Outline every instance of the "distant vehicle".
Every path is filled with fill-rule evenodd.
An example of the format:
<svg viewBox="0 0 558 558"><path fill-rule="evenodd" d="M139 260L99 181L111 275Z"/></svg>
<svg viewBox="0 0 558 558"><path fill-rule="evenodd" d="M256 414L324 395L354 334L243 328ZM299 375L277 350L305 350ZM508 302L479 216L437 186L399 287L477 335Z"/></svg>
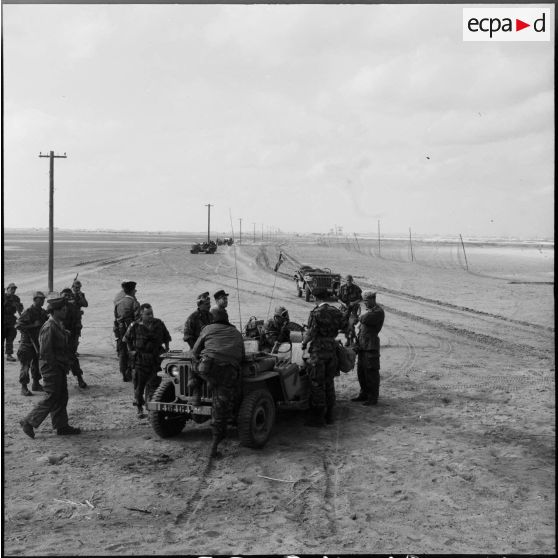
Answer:
<svg viewBox="0 0 558 558"><path fill-rule="evenodd" d="M295 362L291 362L294 344L284 344L280 346L278 354L257 352L253 346L256 341L249 339L245 341L246 349L246 356L241 368L242 380L241 396L234 414L233 422L237 425L240 443L245 447L262 448L268 440L275 422L277 408L298 409L307 409L309 397L309 379L301 357L301 366ZM161 382L146 405L150 422L155 432L164 439L178 435L184 428L188 419L200 424L211 419L212 405L212 392L204 381L202 389L201 404L195 406L188 402L192 395L187 385L189 369L196 366L192 352L171 351L163 355L162 370L159 374ZM302 355L299 342L297 354Z"/></svg>
<svg viewBox="0 0 558 558"><path fill-rule="evenodd" d="M225 245L231 246L233 243L234 242L232 238L228 237L226 237L222 239L218 238L217 237L216 242L218 246Z"/></svg>
<svg viewBox="0 0 558 558"><path fill-rule="evenodd" d="M193 244L190 250L190 253L195 254L201 253L212 254L216 252L217 248L217 243L213 241L198 243Z"/></svg>
<svg viewBox="0 0 558 558"><path fill-rule="evenodd" d="M312 298L313 290L317 288L324 289L328 292L330 298L337 299L341 282L341 276L332 272L329 268L318 268L308 265L303 265L295 272L294 279L296 285L298 297L302 297L304 291L306 301L309 302Z"/></svg>

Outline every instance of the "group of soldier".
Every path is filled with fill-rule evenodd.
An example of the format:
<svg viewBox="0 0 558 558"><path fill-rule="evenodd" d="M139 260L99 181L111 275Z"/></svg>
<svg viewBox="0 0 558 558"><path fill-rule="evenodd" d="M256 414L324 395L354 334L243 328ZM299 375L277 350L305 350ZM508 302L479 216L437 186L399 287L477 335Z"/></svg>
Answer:
<svg viewBox="0 0 558 558"><path fill-rule="evenodd" d="M16 328L22 332L18 355L21 365L20 379L23 395L32 395L32 391L45 391L45 397L20 423L25 433L34 438L34 431L50 413L53 426L59 434L79 434L81 429L69 426L66 408L68 397L66 376L69 370L77 377L79 388L86 388L77 353L82 326L81 317L88 303L77 279L70 289L64 289L59 296L48 300L47 312L43 309L45 294L34 292L32 305L24 312L14 284L9 284L4 299L4 335L6 342L6 360L13 360L13 342ZM376 302L376 292L362 291L349 274L338 295L343 310L327 303L328 292L314 288L315 307L310 313L306 330L302 339L302 349L307 351L306 368L310 382L309 404L306 425L319 427L334 423L335 390L334 378L340 374L338 331L345 331L346 346L350 346L358 353L357 370L360 392L351 400L368 406L377 404L380 384L380 345L378 336L384 321L384 311ZM211 456L219 455L217 447L226 434L227 423L237 402L241 386L240 368L245 355L244 336L229 320L227 310L229 295L222 289L213 294L214 307L208 291L197 296L197 308L186 319L183 338L196 358L197 365L188 378L192 404L199 405L203 381L210 386L213 394ZM152 305L137 301L136 281L122 281L121 290L114 299L114 331L122 381L133 383L134 401L139 418L144 418L145 398L157 388L162 353L168 351L171 337L163 321L154 317ZM289 314L285 307L279 306L263 328L260 348L273 353L277 351L281 343L290 342L291 332ZM361 325L356 337L354 328L357 322ZM29 371L33 382L29 392ZM9 319L13 329L6 328ZM361 301L365 307L361 313Z"/></svg>
<svg viewBox="0 0 558 558"><path fill-rule="evenodd" d="M15 293L17 286L11 282L3 295L3 341L5 340L6 361L16 362L13 356L13 345L18 329L21 333L17 357L20 363L20 373L19 378L22 396L32 396L34 392L44 392L44 396L25 418L20 421L23 431L33 439L35 430L50 413L53 427L59 435L71 435L80 433L80 429L69 425L66 407L68 401L67 374L70 369L76 377L80 388L87 388L79 362L77 350L81 333L83 308L89 306L77 277L71 288L64 289L60 294L49 298L47 310L43 308L46 298L43 292L37 291L33 293L31 306L24 310L19 298ZM31 391L27 386L32 379Z"/></svg>

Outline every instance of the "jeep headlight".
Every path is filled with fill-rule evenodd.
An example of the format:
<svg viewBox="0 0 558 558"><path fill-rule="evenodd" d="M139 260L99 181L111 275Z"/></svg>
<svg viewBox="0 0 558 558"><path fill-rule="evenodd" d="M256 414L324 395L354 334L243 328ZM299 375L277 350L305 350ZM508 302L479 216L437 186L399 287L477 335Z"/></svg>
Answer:
<svg viewBox="0 0 558 558"><path fill-rule="evenodd" d="M174 377L178 377L179 375L180 369L178 365L174 365L174 364L167 367L167 372L170 376Z"/></svg>

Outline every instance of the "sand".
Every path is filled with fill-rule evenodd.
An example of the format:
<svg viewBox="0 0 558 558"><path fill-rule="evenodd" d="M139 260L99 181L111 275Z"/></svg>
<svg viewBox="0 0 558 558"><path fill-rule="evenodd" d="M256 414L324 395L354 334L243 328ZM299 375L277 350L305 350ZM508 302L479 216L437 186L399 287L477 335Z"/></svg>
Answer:
<svg viewBox="0 0 558 558"><path fill-rule="evenodd" d="M555 553L555 420L553 263L550 249L530 246L524 259L520 247L490 255L487 246L471 247L468 273L455 245L419 246L412 264L402 242L377 258L373 241L319 244L307 238L284 238L272 243L245 244L235 249L220 247L216 255L190 255L188 237L81 234L57 237L55 288L63 288L78 273L91 306L86 310L80 354L89 390L80 390L70 375L69 421L85 430L80 437L57 437L46 420L32 441L21 432L18 422L41 396L19 396L18 363L4 363L4 550L7 555L322 553ZM235 430L223 444L223 459L208 460L209 426L188 424L178 438L160 440L145 420L136 419L131 386L120 380L112 333L112 300L123 278L138 280L138 299L153 303L155 315L165 321L173 337L170 348L183 349L181 329L198 293L225 288L231 295L230 316L240 326L253 314L264 319L273 305L286 305L293 321L305 322L312 305L297 297L292 275L297 262L309 262L354 275L357 284L378 290L378 301L387 311L382 334L382 382L378 407L368 408L349 401L359 390L354 370L337 378L337 423L322 430L304 427L302 413L280 413L271 439L262 451L240 447ZM26 308L32 291L46 286L44 233L6 235L5 281L15 281ZM272 272L280 248L288 257L277 275Z"/></svg>

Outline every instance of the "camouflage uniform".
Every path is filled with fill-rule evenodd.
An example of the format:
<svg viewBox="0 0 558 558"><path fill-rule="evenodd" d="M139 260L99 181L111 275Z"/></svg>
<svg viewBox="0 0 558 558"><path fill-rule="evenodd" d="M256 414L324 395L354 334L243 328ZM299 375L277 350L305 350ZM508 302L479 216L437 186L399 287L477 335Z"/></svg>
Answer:
<svg viewBox="0 0 558 558"><path fill-rule="evenodd" d="M39 333L39 360L45 396L27 416L24 420L35 428L39 427L50 412L53 428L60 429L68 426L67 404L68 400L67 377L70 362L69 353L69 334L60 323L51 316L48 321L43 325Z"/></svg>
<svg viewBox="0 0 558 558"><path fill-rule="evenodd" d="M380 378L380 341L378 335L382 328L385 316L384 310L379 305L375 304L372 308L367 308L366 312L361 315L359 319L361 325L358 337L358 352L357 373L360 386L360 395L354 400L365 400L370 404L376 404L379 396Z"/></svg>
<svg viewBox="0 0 558 558"><path fill-rule="evenodd" d="M44 308L32 305L23 312L17 321L16 326L21 333L20 343L17 353L17 357L21 364L19 381L23 386L27 386L29 382L29 371L31 371L31 375L33 382L33 388L37 387L41 378L39 370L39 333L43 324L50 318Z"/></svg>
<svg viewBox="0 0 558 558"><path fill-rule="evenodd" d="M158 379L157 372L160 368L161 360L160 356L164 351L163 345L167 345L171 341L171 337L164 323L160 319L154 318L150 323L139 321L133 322L129 327L123 338L123 342L127 344L128 350L133 352L132 363L133 370L132 375L134 391L134 404L140 409L145 405L144 391L155 388Z"/></svg>
<svg viewBox="0 0 558 558"><path fill-rule="evenodd" d="M213 456L217 455L217 445L226 435L227 422L233 413L240 389L240 365L244 355L244 345L242 335L233 324L227 323L226 313L222 310L212 311L212 316L219 315L220 319L205 327L195 344L192 351L196 357L202 358L197 372L210 386L213 394L212 411L212 422L213 440L211 452Z"/></svg>
<svg viewBox="0 0 558 558"><path fill-rule="evenodd" d="M289 320L283 321L277 320L275 317L269 320L268 320L264 327L264 340L262 350L268 349L270 350L274 348L276 344L286 343L290 343L290 331L288 328Z"/></svg>
<svg viewBox="0 0 558 558"><path fill-rule="evenodd" d="M5 351L6 355L13 356L13 344L17 334L15 326L17 319L15 315L17 313L21 315L24 309L19 297L15 294L11 294L3 293L2 326L2 346L5 342Z"/></svg>
<svg viewBox="0 0 558 558"><path fill-rule="evenodd" d="M77 378L79 383L82 384L83 380L82 378L83 374L77 354L77 348L79 344L79 338L81 334L82 327L81 318L81 310L73 297L67 300L67 311L66 316L63 321L65 327L69 334L68 342L69 358L69 364L72 374Z"/></svg>
<svg viewBox="0 0 558 558"><path fill-rule="evenodd" d="M88 307L88 302L83 291L80 290L79 292L73 291L74 302L79 309L79 334L76 340L75 346L76 352L79 345L79 339L81 336L81 330L83 329L82 322L83 312L82 308Z"/></svg>
<svg viewBox="0 0 558 558"><path fill-rule="evenodd" d="M114 329L116 339L117 351L119 358L119 368L123 378L128 381L131 379L132 372L131 371L132 367L129 361L128 348L123 338L131 323L140 318L140 306L135 296L126 294L120 295L120 292L115 299L114 318L115 316Z"/></svg>
<svg viewBox="0 0 558 558"><path fill-rule="evenodd" d="M345 283L340 287L339 296L339 300L347 306L346 314L344 318L344 328L347 341L355 338L355 324L358 318L359 301L362 301L362 289L354 283Z"/></svg>
<svg viewBox="0 0 558 558"><path fill-rule="evenodd" d="M331 422L335 398L334 376L339 375L339 370L336 349L338 343L336 339L342 320L342 314L340 310L324 302L320 304L311 311L308 323L308 329L303 342L304 348L310 340L311 344L309 349L310 357L308 361L308 371L311 382L309 399L310 409L308 424L315 425L323 425L324 413L326 421Z"/></svg>
<svg viewBox="0 0 558 558"><path fill-rule="evenodd" d="M190 315L185 322L183 339L189 346L191 350L199 337L203 328L212 322L210 311L206 311L198 309L191 314Z"/></svg>

